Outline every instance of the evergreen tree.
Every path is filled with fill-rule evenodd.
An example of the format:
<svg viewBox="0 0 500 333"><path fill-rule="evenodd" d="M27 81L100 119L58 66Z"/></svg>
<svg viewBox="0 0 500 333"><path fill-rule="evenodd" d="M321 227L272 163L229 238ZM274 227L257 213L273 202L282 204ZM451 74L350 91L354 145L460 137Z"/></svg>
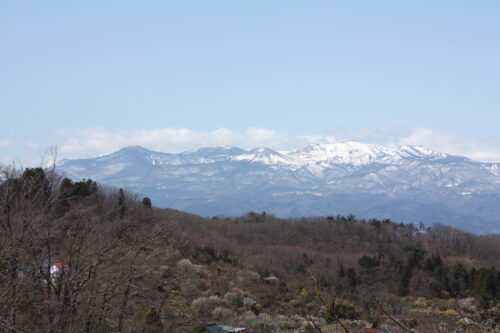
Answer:
<svg viewBox="0 0 500 333"><path fill-rule="evenodd" d="M119 189L118 205L119 213L119 217L122 218L125 214L127 208L126 205L125 200L125 196L124 192L122 188Z"/></svg>
<svg viewBox="0 0 500 333"><path fill-rule="evenodd" d="M142 203L145 207L150 208L152 207L152 203L150 198L148 197L144 197L142 201Z"/></svg>

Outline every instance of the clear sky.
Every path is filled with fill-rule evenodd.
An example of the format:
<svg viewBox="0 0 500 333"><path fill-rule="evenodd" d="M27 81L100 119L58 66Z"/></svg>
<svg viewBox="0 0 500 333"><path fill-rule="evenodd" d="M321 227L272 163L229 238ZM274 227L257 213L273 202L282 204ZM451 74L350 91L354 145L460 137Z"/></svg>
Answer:
<svg viewBox="0 0 500 333"><path fill-rule="evenodd" d="M487 161L500 161L500 1L434 1L296 1L290 0L214 1L34 1L25 0L0 2L0 162L36 163L47 148L57 145L61 157L84 156L108 152L124 145L137 144L161 151L177 151L207 145L267 146L279 149L289 149L308 142L327 142L350 139L383 144L422 144L444 152L460 154Z"/></svg>

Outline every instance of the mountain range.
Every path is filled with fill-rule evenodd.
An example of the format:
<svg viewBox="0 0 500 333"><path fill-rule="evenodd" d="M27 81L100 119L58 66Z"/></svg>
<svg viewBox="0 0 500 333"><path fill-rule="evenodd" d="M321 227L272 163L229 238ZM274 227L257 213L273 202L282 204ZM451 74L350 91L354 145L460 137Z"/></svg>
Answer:
<svg viewBox="0 0 500 333"><path fill-rule="evenodd" d="M239 215L250 211L265 212L284 217L354 214L362 218L391 219L395 221L430 224L440 222L478 233L500 233L500 164L479 162L463 157L436 152L421 146L407 146L392 147L354 142L340 142L329 144L313 144L288 152L282 152L267 148L247 150L236 147L208 147L189 152L175 153L156 152L137 146L129 146L107 155L61 161L57 168L67 176L76 180L89 178L104 184L123 188L142 196L149 196L156 206L174 208L205 216L226 215Z"/></svg>

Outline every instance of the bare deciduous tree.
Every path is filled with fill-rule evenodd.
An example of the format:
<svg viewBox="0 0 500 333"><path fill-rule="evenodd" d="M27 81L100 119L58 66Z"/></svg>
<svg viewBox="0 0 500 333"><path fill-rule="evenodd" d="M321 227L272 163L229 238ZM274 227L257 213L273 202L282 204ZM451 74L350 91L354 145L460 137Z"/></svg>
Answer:
<svg viewBox="0 0 500 333"><path fill-rule="evenodd" d="M73 182L67 179L62 180L53 170L36 168L19 171L11 169L3 169L0 188L0 330L8 332L66 332L153 331L158 332L174 330L184 320L177 314L169 312L169 289L172 281L168 279L167 271L171 268L175 258L166 226L138 201L130 199L123 191L117 192L104 190L91 181Z"/></svg>

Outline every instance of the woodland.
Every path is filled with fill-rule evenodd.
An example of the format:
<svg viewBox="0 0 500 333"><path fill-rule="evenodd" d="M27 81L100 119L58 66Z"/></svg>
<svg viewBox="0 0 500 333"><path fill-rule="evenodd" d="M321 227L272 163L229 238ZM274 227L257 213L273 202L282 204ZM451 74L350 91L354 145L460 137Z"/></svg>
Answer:
<svg viewBox="0 0 500 333"><path fill-rule="evenodd" d="M337 215L291 219L281 219L264 212L253 212L237 217L217 216L206 218L171 209L156 208L149 198L141 198L122 189L104 187L90 180L75 181L65 178L52 169L35 168L21 170L3 167L0 178L0 332L203 332L207 324L216 322L261 332L358 332L364 328L383 328L391 332L500 332L500 236L471 234L446 225L404 224L389 220L367 219ZM57 263L65 269L56 277L50 269Z"/></svg>

